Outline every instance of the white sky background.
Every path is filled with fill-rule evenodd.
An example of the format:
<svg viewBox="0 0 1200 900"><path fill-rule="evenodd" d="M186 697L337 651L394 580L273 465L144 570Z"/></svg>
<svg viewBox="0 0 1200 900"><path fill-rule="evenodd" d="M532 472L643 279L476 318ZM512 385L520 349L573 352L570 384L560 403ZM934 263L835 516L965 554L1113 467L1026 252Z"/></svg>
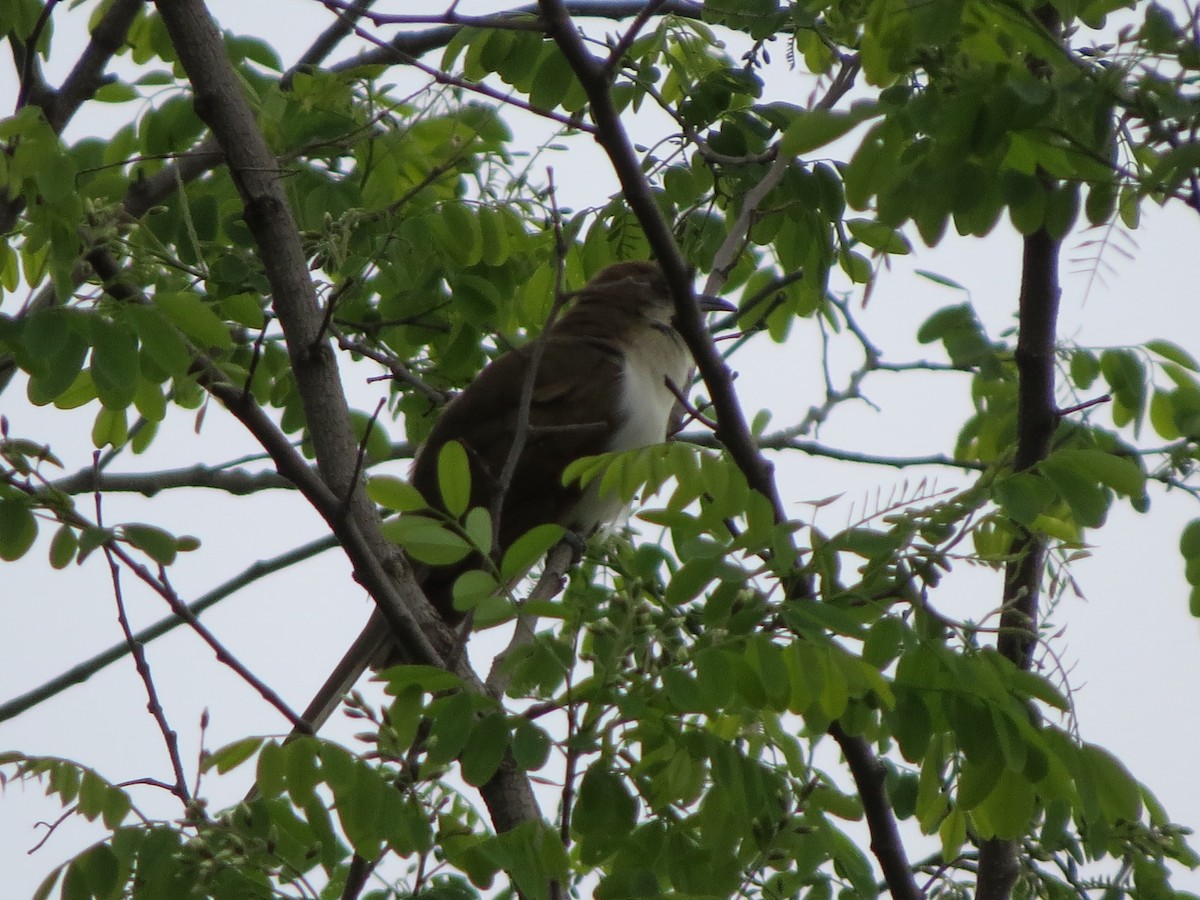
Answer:
<svg viewBox="0 0 1200 900"><path fill-rule="evenodd" d="M1181 493L1152 490L1151 513L1141 517L1118 502L1105 529L1089 534L1096 554L1071 570L1087 599L1067 595L1054 618L1067 631L1055 648L1069 667L1083 736L1114 751L1158 796L1178 823L1200 827L1200 782L1194 771L1200 734L1194 690L1200 682L1200 629L1189 613L1177 542L1183 522L1200 515L1200 505ZM294 705L301 708L365 621L370 607L338 551L331 551L229 598L203 618L234 653ZM1155 337L1169 337L1200 357L1200 311L1195 292L1200 216L1178 207L1167 212L1148 208L1132 260L1109 251L1106 283L1091 283L1069 263L1090 235L1073 237L1065 254L1060 335L1094 347L1131 345ZM56 573L45 564L48 532L24 560L0 570L0 700L18 695L120 640L108 575L100 555ZM296 493L273 492L242 498L201 491L164 493L150 501L130 495L105 498L106 521L145 521L204 539L200 551L182 556L169 573L184 599L193 599L258 560L276 555L324 533L323 525ZM930 269L965 286L992 336L1014 324L1020 265L1020 240L1003 225L985 240L948 237L936 248L893 259L864 312L853 294L862 322L890 362L942 358L939 347L918 347L913 338L918 322L964 296L913 274L913 269ZM0 748L76 758L115 782L150 775L169 779L169 764L132 663L128 659L0 727ZM878 373L863 385L880 412L859 403L842 406L818 435L829 446L892 455L948 452L969 409L968 376ZM199 752L199 714L210 709L209 749L249 733L283 732L286 723L185 628L147 647L159 694L189 765ZM796 519L811 520L810 501L841 493L841 501L820 510L817 522L827 533L843 526L927 474L947 488L962 483L954 473L841 465L792 453L776 456L781 492ZM775 428L794 422L824 397L813 323L797 322L785 347L760 336L733 361L746 412L769 407ZM98 832L73 818L35 855L25 853L43 834L33 823L57 819L60 808L35 785L11 785L0 798L0 896L25 898L52 867L96 839ZM212 402L199 435L186 413L170 416L148 454L121 460L115 471L152 470L257 452L244 430ZM314 0L210 0L210 8L225 29L269 37L287 66L331 19ZM20 378L0 398L13 435L50 441L69 473L91 465L90 411L30 408ZM568 153L550 154L561 205L578 208L602 202L616 187L598 147L577 138ZM961 566L952 583L932 594L934 605L951 617L978 619L999 602L999 579ZM68 13L65 3L56 12L55 54L46 75L56 85L81 48L90 3ZM134 114L136 107L91 104L74 120L67 137L107 133ZM812 79L787 72L779 46L767 88L796 103L808 96ZM167 614L160 599L145 595L126 574L124 595L137 628ZM356 405L370 410L383 387L364 384L365 371L343 370ZM176 801L149 788L134 788L134 802L163 816L177 815ZM519 138L535 146L546 125L512 109L504 114ZM210 792L218 806L235 801L248 785L249 769ZM17 88L7 57L0 69L0 109L11 111ZM861 362L855 343L843 340L837 364L848 372ZM431 12L433 4L381 3L380 10ZM326 733L348 739L355 729L337 716ZM1200 874L1180 873L1174 885L1200 891ZM0 297L0 310L11 314L24 297ZM1103 406L1091 414L1110 426L1111 415Z"/></svg>

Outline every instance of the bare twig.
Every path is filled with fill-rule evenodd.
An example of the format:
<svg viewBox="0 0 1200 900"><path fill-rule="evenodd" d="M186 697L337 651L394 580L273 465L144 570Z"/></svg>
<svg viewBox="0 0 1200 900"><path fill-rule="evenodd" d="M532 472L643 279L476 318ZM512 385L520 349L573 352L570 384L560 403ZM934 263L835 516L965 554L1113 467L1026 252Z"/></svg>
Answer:
<svg viewBox="0 0 1200 900"><path fill-rule="evenodd" d="M143 645L136 641L126 612L121 583L121 574L112 540L105 542L102 548L109 568L118 620L128 648L147 695L147 708L161 732L175 778L172 793L186 806L192 802L180 754L177 734L167 720L165 712L160 701ZM94 504L97 528L104 529L102 497L97 491L94 495ZM93 457L98 463L99 451Z"/></svg>
<svg viewBox="0 0 1200 900"><path fill-rule="evenodd" d="M239 574L198 598L186 607L192 616L199 616L202 612L251 583L337 546L336 538L325 536L270 559L256 562ZM0 705L0 722L6 721L56 695L72 685L81 683L130 652L129 642L122 642L89 659L82 662L40 686ZM184 624L186 618L173 614L132 635L136 645L143 645Z"/></svg>
<svg viewBox="0 0 1200 900"><path fill-rule="evenodd" d="M624 56L648 21L656 15L664 4L664 0L649 0L637 14L632 22L622 35L619 41L614 45L604 66L604 75L605 79L611 78L612 73L621 63Z"/></svg>
<svg viewBox="0 0 1200 900"><path fill-rule="evenodd" d="M691 403L684 392L669 378L665 378L666 386L687 415L687 419L679 427L686 425L688 420L697 422L714 432L717 430L717 423L707 417Z"/></svg>
<svg viewBox="0 0 1200 900"><path fill-rule="evenodd" d="M211 648L219 661L228 666L250 685L269 703L297 727L303 727L304 723L300 716L291 710L281 697L238 660L216 637L208 628L199 621L170 585L162 571L157 576L135 560L120 544L110 541L105 544L106 550L110 552L151 589L166 601L174 614L188 624Z"/></svg>

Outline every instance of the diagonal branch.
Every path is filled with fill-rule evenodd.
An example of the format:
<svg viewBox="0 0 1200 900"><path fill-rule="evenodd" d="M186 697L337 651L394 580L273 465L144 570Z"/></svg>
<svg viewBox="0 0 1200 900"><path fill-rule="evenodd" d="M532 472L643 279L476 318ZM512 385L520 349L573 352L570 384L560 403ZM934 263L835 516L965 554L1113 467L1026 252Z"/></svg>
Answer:
<svg viewBox="0 0 1200 900"><path fill-rule="evenodd" d="M47 112L47 118L56 132L61 132L83 103L91 99L99 88L116 77L105 75L105 70L110 60L123 45L131 25L146 4L146 0L115 0L101 18L92 32L89 43L56 93L53 105Z"/></svg>
<svg viewBox="0 0 1200 900"><path fill-rule="evenodd" d="M336 540L331 536L325 536L267 560L261 560L251 565L242 572L188 604L186 608L192 616L197 617L213 605L261 578L299 563L336 546ZM0 705L0 722L10 719L75 685L80 684L129 653L128 642L121 642L71 668L43 684ZM186 623L185 617L173 614L132 635L133 641L140 646L147 643Z"/></svg>
<svg viewBox="0 0 1200 900"><path fill-rule="evenodd" d="M396 639L415 661L446 667L450 630L421 592L406 557L384 537L379 516L356 476L357 445L333 350L325 330L325 316L318 303L295 222L278 176L279 166L260 130L226 53L219 31L201 0L158 0L157 7L193 88L195 108L225 152L228 168L244 204L245 219L259 248L272 293L273 306L284 333L320 475L312 471L265 413L241 389L220 382L209 387L270 452L281 473L293 480L330 526L353 564L357 578L369 592ZM528 779L509 755L481 794L499 831L542 818ZM486 690L463 655L453 665L474 691Z"/></svg>
<svg viewBox="0 0 1200 900"><path fill-rule="evenodd" d="M749 485L769 499L779 522L787 518L773 478L773 467L758 451L734 391L732 373L710 340L692 290L691 273L670 227L643 176L641 164L615 106L603 63L591 54L575 26L566 5L560 0L543 0L539 5L547 22L548 34L555 40L586 92L596 129L596 139L607 153L627 202L636 215L665 274L676 304L676 325L691 352L712 399L719 425L717 436L747 478Z"/></svg>
<svg viewBox="0 0 1200 900"><path fill-rule="evenodd" d="M587 93L598 141L607 153L620 182L627 203L636 214L651 247L662 266L676 303L676 325L691 351L710 394L718 422L716 436L745 475L750 486L770 501L776 521L783 522L787 517L773 477L773 468L757 448L734 391L730 370L710 340L692 290L690 272L670 228L642 173L641 165L613 103L605 68L588 50L561 0L541 0L540 4L550 32ZM844 735L836 725L830 731L841 747L862 794L872 834L872 844L895 900L916 900L920 897L884 786L883 778L877 774L878 762L865 740ZM791 589L798 595L811 595L811 588L800 578Z"/></svg>

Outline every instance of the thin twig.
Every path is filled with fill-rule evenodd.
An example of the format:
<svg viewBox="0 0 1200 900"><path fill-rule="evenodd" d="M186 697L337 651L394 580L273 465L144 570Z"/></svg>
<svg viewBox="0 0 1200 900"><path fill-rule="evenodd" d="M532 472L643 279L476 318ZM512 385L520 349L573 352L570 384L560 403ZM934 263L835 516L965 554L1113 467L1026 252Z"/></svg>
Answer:
<svg viewBox="0 0 1200 900"><path fill-rule="evenodd" d="M108 563L118 621L147 695L147 709L155 721L163 737L175 778L172 792L186 807L190 805L191 799L180 753L177 734L168 722L157 692L143 645L136 642L126 611L121 583L121 574L112 540L104 541L102 550ZM94 498L96 525L99 529L104 530L102 496L96 491ZM94 454L95 462L99 461L99 451Z"/></svg>
<svg viewBox="0 0 1200 900"><path fill-rule="evenodd" d="M220 601L258 580L338 546L336 538L327 535L270 559L257 562L186 606L192 616L197 616ZM81 683L130 652L130 647L127 641L115 645L46 682L40 686L0 705L0 722L5 721L55 696L73 685ZM134 644L143 645L186 623L186 618L173 614L132 635Z"/></svg>

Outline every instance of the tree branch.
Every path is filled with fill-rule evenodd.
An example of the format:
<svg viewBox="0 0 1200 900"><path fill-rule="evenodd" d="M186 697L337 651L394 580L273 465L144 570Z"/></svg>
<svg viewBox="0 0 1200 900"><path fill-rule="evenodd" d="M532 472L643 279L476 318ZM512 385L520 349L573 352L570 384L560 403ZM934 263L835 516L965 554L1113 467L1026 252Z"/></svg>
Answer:
<svg viewBox="0 0 1200 900"><path fill-rule="evenodd" d="M1033 468L1049 454L1052 437L1059 418L1055 401L1055 339L1059 299L1058 260L1060 243L1043 229L1025 238L1019 305L1019 333L1014 357L1018 373L1017 446L1013 470L1022 471ZM1023 670L1031 669L1037 638L1040 592L1047 551L1046 537L1022 528L1013 541L1006 569L997 649ZM1008 900L1019 873L1018 847L1015 842L995 839L981 841L976 900Z"/></svg>
<svg viewBox="0 0 1200 900"><path fill-rule="evenodd" d="M384 46L367 51L332 67L332 71L341 71L366 66L395 64L398 60L397 53L409 56L420 56L448 45L465 25L464 20L468 17L440 14L433 19L447 24L417 32L401 32ZM578 0L564 5L572 16L618 20L636 17L645 6L645 0ZM471 27L499 28L512 27L512 19L538 15L539 7L533 3L489 16L471 17ZM660 6L659 13L700 20L702 16L702 5L688 0L668 0ZM540 31L547 27L544 22L537 22ZM401 18L414 19L410 16Z"/></svg>
<svg viewBox="0 0 1200 900"><path fill-rule="evenodd" d="M151 497L163 490L186 488L208 488L239 496L251 494L270 489L294 489L294 484L274 471L249 472L241 469L227 469L200 464L178 469L139 473L117 473L97 472L89 468L67 477L51 482L51 487L66 494L75 495L94 491L136 493Z"/></svg>
<svg viewBox="0 0 1200 900"><path fill-rule="evenodd" d="M201 0L158 0L158 8L193 88L196 111L225 151L227 165L244 203L246 221L258 245L272 292L273 307L282 326L321 476L316 477L266 415L242 390L219 382L209 387L271 453L281 473L293 480L333 530L396 639L414 661L448 667L449 629L420 590L407 559L383 536L379 515L356 477L357 447L334 353L324 329L325 317L318 304L294 219L278 178L279 166L256 123L218 31ZM529 783L509 755L481 794L498 830L541 817ZM452 664L474 691L486 690L462 654Z"/></svg>
<svg viewBox="0 0 1200 900"><path fill-rule="evenodd" d="M191 616L196 617L215 604L261 578L313 557L337 546L336 538L325 536L270 559L257 561L236 576L191 602L186 607ZM0 705L0 722L10 719L73 686L82 683L103 669L127 655L129 651L128 643L122 642L78 664L38 687ZM140 645L144 645L186 623L187 619L174 613L133 635L133 641Z"/></svg>
<svg viewBox="0 0 1200 900"><path fill-rule="evenodd" d="M885 769L864 738L847 735L838 723L834 722L827 731L839 745L859 791L871 837L871 851L879 862L893 900L923 900L924 896L916 884L887 794L885 784Z"/></svg>
<svg viewBox="0 0 1200 900"><path fill-rule="evenodd" d="M756 446L733 388L731 373L709 337L692 291L690 271L669 227L642 174L641 165L613 103L603 64L589 52L561 0L541 0L540 6L548 22L548 33L556 41L586 92L597 128L596 139L607 153L620 182L627 203L635 213L666 276L676 304L676 326L687 343L712 399L718 422L716 436L745 475L750 486L770 501L777 522L787 521L786 513L773 478L773 468ZM873 842L895 900L913 900L920 897L901 841L887 837L895 834L896 824L879 777L868 774L878 764L866 743L859 740L842 746L852 770L867 805ZM810 596L811 587L799 580L792 589L797 595Z"/></svg>
<svg viewBox="0 0 1200 900"><path fill-rule="evenodd" d="M758 452L732 386L732 374L709 337L692 290L690 270L670 228L642 173L641 164L614 105L602 62L588 51L562 0L541 0L539 5L546 20L548 34L555 40L587 94L593 119L597 126L596 138L609 157L627 202L634 212L665 275L676 304L676 326L690 350L711 397L718 419L717 436L746 476L750 486L769 499L778 521L786 521L785 510L774 483L772 465Z"/></svg>
<svg viewBox="0 0 1200 900"><path fill-rule="evenodd" d="M113 80L115 76L105 76L105 70L112 57L123 46L131 24L145 5L146 0L115 0L96 25L88 45L56 93L53 105L47 112L47 117L55 133L60 133L84 102L91 99L100 87Z"/></svg>

